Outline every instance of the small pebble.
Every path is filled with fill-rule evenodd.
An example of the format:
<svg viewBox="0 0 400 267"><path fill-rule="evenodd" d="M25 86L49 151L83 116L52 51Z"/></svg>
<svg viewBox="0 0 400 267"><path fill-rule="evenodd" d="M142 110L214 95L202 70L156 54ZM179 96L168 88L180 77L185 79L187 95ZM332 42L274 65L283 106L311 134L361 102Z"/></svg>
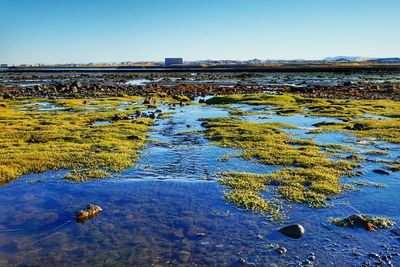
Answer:
<svg viewBox="0 0 400 267"><path fill-rule="evenodd" d="M374 253L370 253L369 252L368 257L373 258L380 259L380 256L378 254Z"/></svg>
<svg viewBox="0 0 400 267"><path fill-rule="evenodd" d="M277 250L278 253L282 255L286 254L287 250L287 249L283 247L279 247Z"/></svg>

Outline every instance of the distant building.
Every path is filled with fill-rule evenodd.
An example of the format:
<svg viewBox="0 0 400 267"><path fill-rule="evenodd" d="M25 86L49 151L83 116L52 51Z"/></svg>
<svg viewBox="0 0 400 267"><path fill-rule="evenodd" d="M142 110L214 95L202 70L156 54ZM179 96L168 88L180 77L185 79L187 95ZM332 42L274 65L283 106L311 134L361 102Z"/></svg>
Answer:
<svg viewBox="0 0 400 267"><path fill-rule="evenodd" d="M0 64L0 67L4 67L2 68L6 67L4 68L8 67L8 64Z"/></svg>
<svg viewBox="0 0 400 267"><path fill-rule="evenodd" d="M176 65L183 64L183 59L181 58L165 58L165 66Z"/></svg>

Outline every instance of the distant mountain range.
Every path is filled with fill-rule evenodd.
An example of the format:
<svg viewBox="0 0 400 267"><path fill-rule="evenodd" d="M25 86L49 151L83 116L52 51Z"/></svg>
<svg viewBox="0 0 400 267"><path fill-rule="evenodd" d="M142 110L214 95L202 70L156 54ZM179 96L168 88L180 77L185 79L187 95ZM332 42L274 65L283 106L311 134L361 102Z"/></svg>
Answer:
<svg viewBox="0 0 400 267"><path fill-rule="evenodd" d="M328 57L322 60L329 62L362 62L367 61L367 62L386 63L400 63L400 59L399 57L385 58L373 58L363 57L345 56L338 56L334 57Z"/></svg>

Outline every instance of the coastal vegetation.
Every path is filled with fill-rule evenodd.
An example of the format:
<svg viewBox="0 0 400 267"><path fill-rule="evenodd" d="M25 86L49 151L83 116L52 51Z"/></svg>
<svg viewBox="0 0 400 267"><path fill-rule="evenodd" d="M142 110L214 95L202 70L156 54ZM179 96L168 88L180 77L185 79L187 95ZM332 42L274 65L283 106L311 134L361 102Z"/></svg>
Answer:
<svg viewBox="0 0 400 267"><path fill-rule="evenodd" d="M341 190L340 179L341 175L351 175L351 171L357 166L357 162L352 161L332 160L327 153L323 151L324 145L317 144L311 140L297 140L288 135L282 128L291 128L295 126L279 123L260 123L248 122L226 118L214 118L209 120L204 125L207 129L205 135L218 146L234 148L240 151L236 156L246 160L254 160L263 164L282 166L282 169L266 174L237 173L231 172L223 173L220 183L226 185L228 190L225 194L225 199L233 202L243 208L259 212L270 212L277 218L278 212L270 202L261 196L262 192L267 190L267 186L273 186L277 188L276 193L290 202L306 203L313 207L321 207L326 206L326 200L327 196L339 194ZM335 150L335 146L327 146L331 149Z"/></svg>
<svg viewBox="0 0 400 267"><path fill-rule="evenodd" d="M327 198L340 193L346 189L354 189L354 185L361 186L372 186L378 188L385 188L384 184L364 182L355 182L346 185L341 183L341 177L354 175L354 170L364 158L359 156L349 147L333 144L319 144L310 139L296 140L284 129L294 129L294 125L270 122L266 123L258 123L241 120L241 116L258 115L262 109L280 116L288 116L296 114L319 117L332 117L340 120L336 122L322 122L314 125L313 133L319 133L325 131L339 131L353 134L359 138L375 138L379 140L396 143L400 142L398 134L400 130L400 103L387 100L334 100L311 98L285 94L281 95L235 95L219 96L206 100L207 104L214 105L244 104L261 106L253 113L235 108L229 110L231 118L209 118L205 124L205 136L219 146L238 149L238 153L234 155L230 154L223 158L227 160L233 157L238 157L247 160L252 160L262 164L282 167L270 173L258 174L251 173L223 172L220 183L226 186L225 199L232 202L238 206L255 212L270 213L276 218L280 218L280 210L269 203L275 203L277 198L282 198L289 202L300 203L305 203L314 208L327 206ZM368 150L364 154L375 155L388 155L388 151L380 150ZM398 167L395 161L387 167L395 171ZM262 193L272 189L273 193L267 197ZM351 156L342 156L344 152L348 152Z"/></svg>
<svg viewBox="0 0 400 267"><path fill-rule="evenodd" d="M26 174L42 172L50 170L68 169L72 171L65 178L77 181L93 178L109 177L111 171L121 171L126 168L133 165L140 155L140 150L146 142L147 132L152 123L151 119L130 117L131 114L144 108L140 105L132 105L141 98L135 97L119 97L121 98L74 99L46 100L50 107L44 111L40 110L44 100L31 99L27 100L1 100L0 111L0 182L5 183ZM99 124L95 122L105 122Z"/></svg>

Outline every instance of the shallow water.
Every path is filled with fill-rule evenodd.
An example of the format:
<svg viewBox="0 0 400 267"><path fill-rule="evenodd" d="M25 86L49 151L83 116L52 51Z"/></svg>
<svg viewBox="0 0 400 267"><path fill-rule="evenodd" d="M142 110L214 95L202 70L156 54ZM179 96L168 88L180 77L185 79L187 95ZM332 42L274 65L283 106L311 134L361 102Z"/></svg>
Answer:
<svg viewBox="0 0 400 267"><path fill-rule="evenodd" d="M199 118L228 116L227 109L200 105L177 107L170 118L158 120L149 137L158 141L147 144L137 165L108 179L91 181L83 183L72 183L62 179L67 170L28 175L0 188L0 266L12 266L20 264L45 266L52 265L72 266L117 265L135 266L164 265L241 266L240 259L258 266L296 266L300 265L331 266L360 266L364 261L375 262L366 254L373 253L392 257L391 262L395 265L400 265L400 238L387 229L372 233L359 229L344 229L332 225L327 221L332 217L342 217L358 212L379 216L387 216L400 223L400 209L398 205L400 185L400 174L382 175L373 173L372 169L383 168L384 163L365 161L361 169L366 173L360 177L343 178L345 182L364 180L385 184L388 188L360 187L355 191L347 191L329 201L332 207L321 209L313 209L303 205L291 205L285 210L286 224L301 223L307 229L304 237L298 240L290 239L275 231L282 226L260 215L238 209L223 200L224 187L216 181L221 170L265 173L275 170L280 167L267 166L235 158L228 161L219 161L224 154L238 152L233 150L214 146L200 134L189 131L203 130ZM370 159L398 159L400 155L400 146L376 141L359 142L351 135L340 133L306 134L313 123L330 119L296 115L287 117L278 116L272 117L246 116L242 119L261 122L276 121L291 123L300 128L287 130L297 138L312 138L319 142L351 145L361 151L379 148L385 148L390 155L364 155ZM100 205L104 210L101 214L83 224L74 222L74 213L88 203ZM285 247L289 251L283 257L274 250L278 245ZM244 110L260 108L244 105L234 106Z"/></svg>

